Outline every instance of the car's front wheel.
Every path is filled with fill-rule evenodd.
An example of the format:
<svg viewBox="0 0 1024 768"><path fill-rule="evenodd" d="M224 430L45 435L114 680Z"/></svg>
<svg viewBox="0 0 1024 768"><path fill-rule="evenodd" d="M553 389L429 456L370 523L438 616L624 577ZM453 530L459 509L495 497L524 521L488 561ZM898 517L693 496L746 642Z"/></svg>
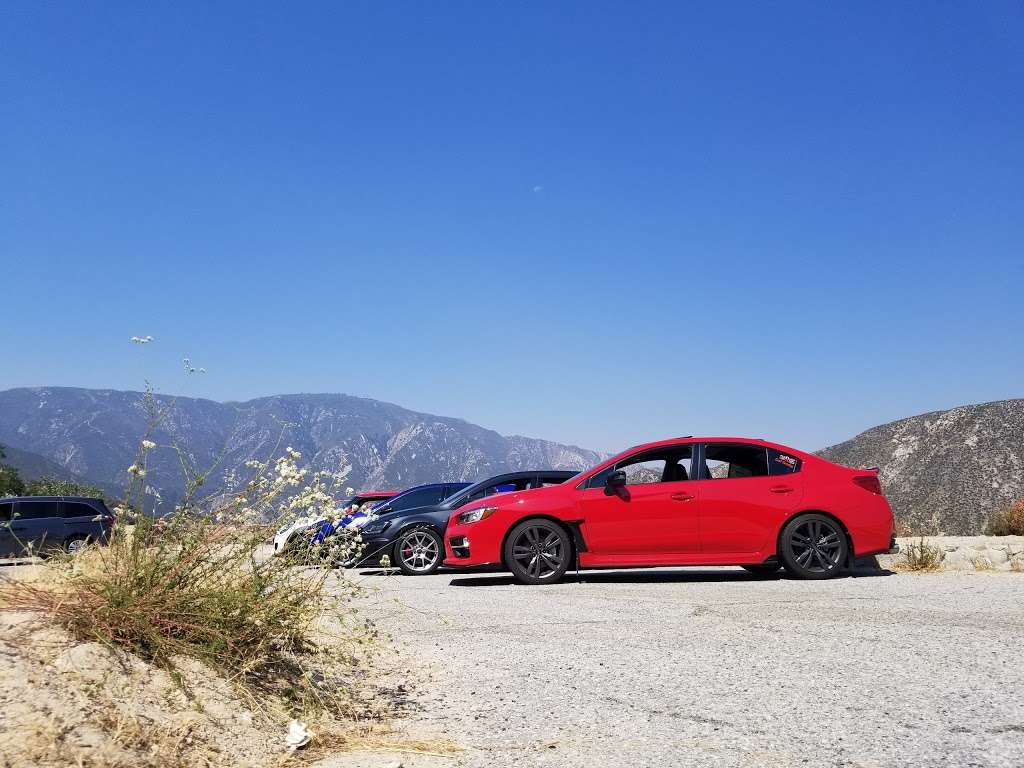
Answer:
<svg viewBox="0 0 1024 768"><path fill-rule="evenodd" d="M542 584L555 582L564 575L570 564L572 556L572 548L570 538L563 527L552 521L540 519L522 521L512 530L505 543L504 557L506 565L520 583L529 584Z"/></svg>
<svg viewBox="0 0 1024 768"><path fill-rule="evenodd" d="M89 537L77 535L69 538L65 543L65 551L72 556L80 554L88 545L90 540Z"/></svg>
<svg viewBox="0 0 1024 768"><path fill-rule="evenodd" d="M427 575L436 572L440 566L443 558L443 543L440 536L430 528L421 527L402 533L395 545L395 559L403 573L407 575Z"/></svg>
<svg viewBox="0 0 1024 768"><path fill-rule="evenodd" d="M848 547L846 535L842 528L834 519L822 514L812 513L797 516L782 529L779 541L779 557L788 572L802 579L823 579L839 575L846 559Z"/></svg>

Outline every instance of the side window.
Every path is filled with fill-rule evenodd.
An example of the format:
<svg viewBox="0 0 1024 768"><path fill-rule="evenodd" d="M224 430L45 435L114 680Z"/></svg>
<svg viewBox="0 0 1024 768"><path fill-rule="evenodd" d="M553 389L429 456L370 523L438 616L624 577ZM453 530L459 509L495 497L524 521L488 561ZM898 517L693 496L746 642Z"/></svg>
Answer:
<svg viewBox="0 0 1024 768"><path fill-rule="evenodd" d="M439 486L434 488L426 488L411 492L396 499L391 505L393 511L400 511L438 503L443 500L443 496L444 486Z"/></svg>
<svg viewBox="0 0 1024 768"><path fill-rule="evenodd" d="M733 444L707 444L705 448L705 461L708 472L707 479L733 479L765 476L769 475L766 449L758 446Z"/></svg>
<svg viewBox="0 0 1024 768"><path fill-rule="evenodd" d="M100 513L95 509L87 504L79 502L63 502L63 518L70 518L87 517L91 518L95 517Z"/></svg>
<svg viewBox="0 0 1024 768"><path fill-rule="evenodd" d="M770 475L782 475L794 473L800 471L801 463L797 457L772 449L768 449L768 455L769 471Z"/></svg>
<svg viewBox="0 0 1024 768"><path fill-rule="evenodd" d="M692 446L673 446L667 449L661 449L640 453L622 460L592 477L588 484L587 488L603 488L608 474L615 470L623 470L627 477L627 485L638 485L654 483L686 481L691 478Z"/></svg>
<svg viewBox="0 0 1024 768"><path fill-rule="evenodd" d="M7 522L11 521L12 512L12 508L14 506L10 503L0 503L0 523Z"/></svg>
<svg viewBox="0 0 1024 768"><path fill-rule="evenodd" d="M59 516L59 507L57 501L23 501L17 503L17 512L20 519L26 520L31 519L54 518Z"/></svg>

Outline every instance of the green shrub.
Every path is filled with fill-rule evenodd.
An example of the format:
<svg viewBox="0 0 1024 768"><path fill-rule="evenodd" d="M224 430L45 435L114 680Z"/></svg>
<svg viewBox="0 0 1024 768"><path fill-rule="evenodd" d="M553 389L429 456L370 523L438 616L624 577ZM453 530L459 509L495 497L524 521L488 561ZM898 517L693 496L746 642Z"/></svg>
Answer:
<svg viewBox="0 0 1024 768"><path fill-rule="evenodd" d="M1 462L7 457L2 446L0 446L0 497L22 495L24 491L24 483L18 471L15 467L7 465Z"/></svg>
<svg viewBox="0 0 1024 768"><path fill-rule="evenodd" d="M35 496L80 496L96 498L101 498L105 496L104 492L98 487L69 480L56 478L48 476L44 476L28 481L25 485L24 495Z"/></svg>

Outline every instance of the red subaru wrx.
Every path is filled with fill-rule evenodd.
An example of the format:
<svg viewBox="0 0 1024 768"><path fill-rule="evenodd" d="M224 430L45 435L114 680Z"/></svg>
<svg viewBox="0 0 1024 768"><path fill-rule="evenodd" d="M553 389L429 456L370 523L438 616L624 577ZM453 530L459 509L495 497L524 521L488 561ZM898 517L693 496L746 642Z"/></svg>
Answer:
<svg viewBox="0 0 1024 768"><path fill-rule="evenodd" d="M770 573L782 568L800 578L817 579L835 576L854 558L894 550L893 515L880 487L876 470L855 470L791 448L757 439L729 437L684 437L637 446L559 485L486 498L452 514L446 532L446 565L455 567L502 563L523 584L556 582L577 559L580 568L739 565L754 573Z"/></svg>

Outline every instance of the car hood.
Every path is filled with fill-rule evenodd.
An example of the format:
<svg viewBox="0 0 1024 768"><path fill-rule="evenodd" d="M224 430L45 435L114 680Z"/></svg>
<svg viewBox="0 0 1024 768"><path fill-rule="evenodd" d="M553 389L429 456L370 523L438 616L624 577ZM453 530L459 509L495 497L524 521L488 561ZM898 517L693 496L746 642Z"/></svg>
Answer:
<svg viewBox="0 0 1024 768"><path fill-rule="evenodd" d="M526 501L541 501L547 497L555 497L565 493L568 483L548 487L507 492L490 496L471 502L456 510L452 510L452 514L488 506L504 508Z"/></svg>

